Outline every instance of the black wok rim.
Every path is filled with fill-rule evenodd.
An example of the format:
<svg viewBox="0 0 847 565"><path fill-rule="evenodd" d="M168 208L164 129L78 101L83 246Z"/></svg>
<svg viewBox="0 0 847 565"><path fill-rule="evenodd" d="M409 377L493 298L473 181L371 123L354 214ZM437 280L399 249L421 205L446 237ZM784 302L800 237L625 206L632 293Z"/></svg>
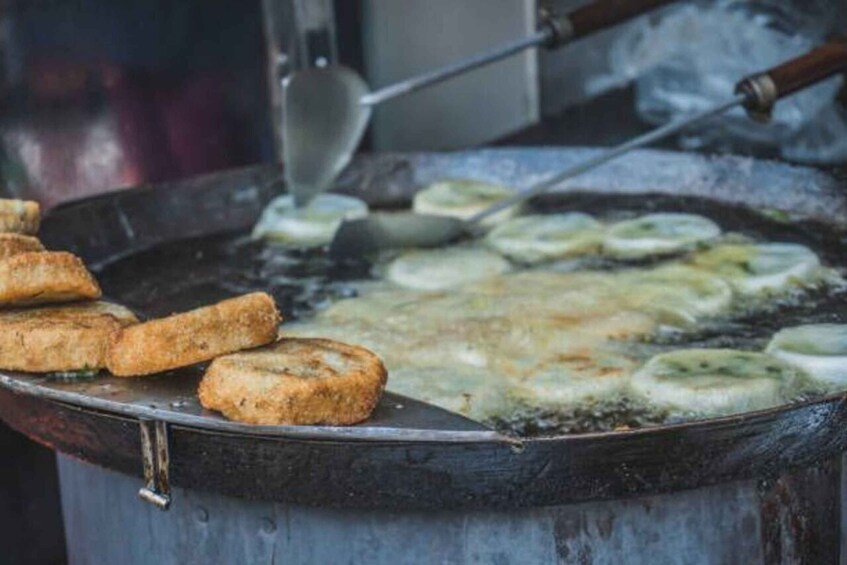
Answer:
<svg viewBox="0 0 847 565"><path fill-rule="evenodd" d="M122 472L141 476L137 419L163 420L171 424L173 483L181 487L209 490L229 495L310 504L367 508L505 508L569 503L671 491L736 480L773 477L788 470L813 465L847 449L847 392L748 413L630 430L515 439L491 431L399 430L388 428L258 427L230 422L175 416L173 412L84 397L18 381L13 374L0 373L0 415L10 426L62 452ZM149 190L130 194L121 192L71 204L54 212L59 219L90 206L98 214L124 200L150 197ZM250 182L271 194L270 186L279 173L274 168L260 167L222 174L215 183ZM315 472L315 465L344 468L365 458L373 461L365 465L373 475L333 475L334 482L325 483L326 471ZM212 196L207 178L168 188L176 193L162 196L166 200L182 193L193 199ZM434 487L404 487L403 481L412 481L434 476ZM245 226L252 222L250 214L236 209L233 224ZM73 427L82 420L101 437L78 433ZM254 478L250 481L231 479L233 465ZM44 240L57 248L64 237L54 230ZM193 469L199 455L211 453L202 470ZM68 240L66 247L83 255L79 241ZM94 249L91 261L114 259ZM310 456L286 465L301 449ZM340 185L356 183L356 168ZM186 238L202 233L202 226L185 233ZM645 159L668 152L643 152ZM135 252L158 243L145 241ZM483 473L479 481L474 480L473 473ZM835 214L843 203L831 207Z"/></svg>

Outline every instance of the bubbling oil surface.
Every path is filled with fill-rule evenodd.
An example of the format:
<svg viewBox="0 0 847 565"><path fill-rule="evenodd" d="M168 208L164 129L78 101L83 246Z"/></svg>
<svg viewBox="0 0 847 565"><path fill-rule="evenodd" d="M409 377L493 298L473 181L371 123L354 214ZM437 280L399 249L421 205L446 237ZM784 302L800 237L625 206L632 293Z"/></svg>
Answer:
<svg viewBox="0 0 847 565"><path fill-rule="evenodd" d="M319 321L337 305L363 299L385 287L376 278L389 255L372 262L332 263L322 249L302 250L252 241L245 234L229 234L165 245L104 268L99 275L106 293L148 316L157 316L218 300L239 293L265 289L273 294L287 318L282 330L294 333ZM726 315L706 320L683 331L661 328L625 339L613 340L618 351L638 364L656 353L685 347L726 348L761 351L772 334L783 327L814 322L847 323L847 294L839 285L823 285L756 304L740 302ZM657 210L701 213L720 223L724 229L757 241L794 241L811 247L827 266L838 267L845 247L843 234L824 226L777 221L750 210L724 207L701 199L637 198L604 197L585 202L544 202L542 212L579 209L608 221ZM623 394L602 398L591 398L557 410L522 400L508 403L504 411L472 416L502 431L523 436L538 436L629 429L690 419L699 415L662 412ZM536 268L551 274L582 272L615 273L654 268L677 257L636 261L612 261L597 256L577 260L554 262ZM391 321L377 314L364 328L336 323L338 334L329 336L355 343L371 329L390 328ZM789 401L804 400L828 391L800 390ZM510 344L509 339L533 339L531 324L526 332L516 336L505 333L502 343ZM401 332L397 337L396 350L412 349ZM450 325L440 325L435 333L423 334L423 341L438 342L437 332ZM473 349L454 353L473 365ZM498 330L479 323L481 336ZM437 343L429 349L432 355L445 355ZM442 368L443 379L451 378L449 365ZM474 367L474 371L493 373L488 367ZM455 337L444 344L463 343ZM528 268L515 265L517 272Z"/></svg>

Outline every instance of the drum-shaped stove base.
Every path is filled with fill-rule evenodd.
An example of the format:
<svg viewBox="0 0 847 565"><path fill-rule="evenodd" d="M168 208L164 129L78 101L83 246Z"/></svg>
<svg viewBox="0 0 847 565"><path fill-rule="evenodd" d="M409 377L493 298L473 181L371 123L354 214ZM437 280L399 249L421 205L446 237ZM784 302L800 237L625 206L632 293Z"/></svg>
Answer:
<svg viewBox="0 0 847 565"><path fill-rule="evenodd" d="M438 512L353 510L309 507L237 499L204 492L175 489L171 509L163 513L135 496L142 481L59 455L59 468L70 565L113 563L130 564L289 563L572 563L745 563L838 563L841 514L842 466L839 460L769 482L747 481L663 495L553 507L504 511L467 510Z"/></svg>

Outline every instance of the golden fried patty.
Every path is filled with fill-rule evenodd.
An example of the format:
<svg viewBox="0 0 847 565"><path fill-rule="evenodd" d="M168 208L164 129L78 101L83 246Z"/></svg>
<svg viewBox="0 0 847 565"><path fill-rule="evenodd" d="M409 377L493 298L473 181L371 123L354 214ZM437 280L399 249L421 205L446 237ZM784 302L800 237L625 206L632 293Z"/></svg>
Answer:
<svg viewBox="0 0 847 565"><path fill-rule="evenodd" d="M101 291L97 283L79 258L68 252L25 252L0 260L0 306L21 306L35 304L54 303L96 299L101 296Z"/></svg>
<svg viewBox="0 0 847 565"><path fill-rule="evenodd" d="M387 372L381 360L369 350L326 339L312 338L284 338L272 345L251 351L221 357L212 362L200 383L198 394L201 403L205 408L219 411L229 419L254 424L277 425L289 424L294 425L320 424L331 425L350 425L367 419L379 401L387 378Z"/></svg>
<svg viewBox="0 0 847 565"><path fill-rule="evenodd" d="M273 300L267 293L257 292L226 300L219 303L137 325L124 331L108 355L107 367L115 376L137 376L156 373L212 359L218 356L249 348L257 347L274 341L277 336L277 327L281 319Z"/></svg>
<svg viewBox="0 0 847 565"><path fill-rule="evenodd" d="M38 232L40 221L40 208L38 203L33 201L28 201L8 199L0 199L0 232L7 232L33 235Z"/></svg>
<svg viewBox="0 0 847 565"><path fill-rule="evenodd" d="M34 372L71 371L99 369L105 366L105 360L108 349L117 338L122 328L138 322L132 311L118 305L99 301L94 302L52 307L19 309L0 311L0 369Z"/></svg>
<svg viewBox="0 0 847 565"><path fill-rule="evenodd" d="M14 233L0 233L0 259L4 259L18 254L30 252L40 252L45 250L38 238L31 236Z"/></svg>

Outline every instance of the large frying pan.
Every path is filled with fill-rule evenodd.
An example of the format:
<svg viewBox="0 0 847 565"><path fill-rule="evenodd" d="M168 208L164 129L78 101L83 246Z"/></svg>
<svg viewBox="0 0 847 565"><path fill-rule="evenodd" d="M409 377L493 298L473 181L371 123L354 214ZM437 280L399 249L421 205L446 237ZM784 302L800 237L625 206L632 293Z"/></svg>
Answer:
<svg viewBox="0 0 847 565"><path fill-rule="evenodd" d="M495 508L548 505L670 491L749 478L771 477L826 461L847 448L847 407L845 394L738 416L628 431L514 440L449 412L388 393L370 421L351 428L250 426L227 421L201 408L193 397L200 371L193 369L145 379L101 378L81 383L63 383L20 373L0 373L0 416L12 427L61 452L114 470L142 477L141 420L167 423L170 481L177 486L242 497L308 504L370 508ZM648 201L664 208L690 196L744 218L743 208L789 211L810 233L821 226L837 261L846 241L847 193L836 178L816 170L736 157L709 157L658 151L640 151L579 179L560 199L583 203L610 197ZM43 222L42 236L47 246L75 251L97 270L166 242L248 229L279 188L273 181L279 172L271 168L252 168L195 179L190 182L116 193L74 203L53 211ZM449 177L470 177L522 187L591 153L594 149L493 149L449 154L400 154L362 157L340 179L340 189L360 195L376 206L393 206L409 201L416 188ZM135 274L141 282L157 265L139 262ZM107 287L110 298L121 300L126 287ZM194 306L187 296L183 307Z"/></svg>

